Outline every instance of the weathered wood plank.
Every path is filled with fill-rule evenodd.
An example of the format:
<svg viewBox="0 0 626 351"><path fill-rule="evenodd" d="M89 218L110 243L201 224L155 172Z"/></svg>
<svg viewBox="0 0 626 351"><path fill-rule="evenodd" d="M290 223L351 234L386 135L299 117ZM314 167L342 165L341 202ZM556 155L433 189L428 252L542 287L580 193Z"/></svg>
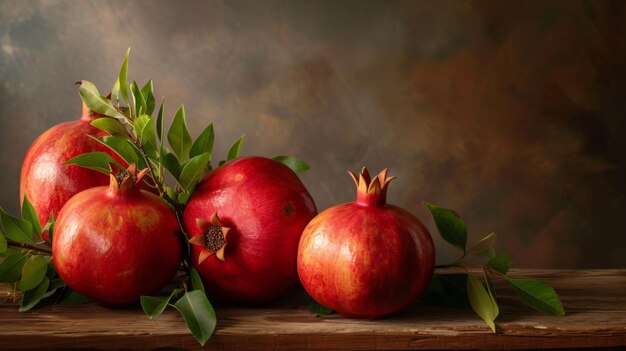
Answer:
<svg viewBox="0 0 626 351"><path fill-rule="evenodd" d="M516 349L626 346L626 270L518 270L511 271L515 276L541 278L552 284L561 296L567 315L562 317L546 316L526 308L504 282L496 282L501 312L498 322L499 332L495 335L472 311L415 305L395 315L375 321L345 319L336 315L316 317L306 310L305 296L300 289L295 289L274 303L257 307L217 305L218 327L207 347L214 349L268 350L273 349L355 350L376 349ZM26 313L18 313L15 304L3 303L0 308L0 349L86 348L113 349L200 348L186 328L181 316L171 310L153 321L145 317L139 307L113 310L90 304L78 306L48 306Z"/></svg>

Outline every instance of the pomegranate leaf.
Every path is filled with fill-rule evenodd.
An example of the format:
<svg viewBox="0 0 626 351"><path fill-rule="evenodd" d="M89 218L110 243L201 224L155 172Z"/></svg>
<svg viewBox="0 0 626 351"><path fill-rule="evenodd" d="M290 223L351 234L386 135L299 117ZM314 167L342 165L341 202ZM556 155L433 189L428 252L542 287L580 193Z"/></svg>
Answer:
<svg viewBox="0 0 626 351"><path fill-rule="evenodd" d="M33 243L33 229L31 223L28 222L19 218L14 217L7 213L4 209L0 207L0 222L2 231L8 239L21 243Z"/></svg>
<svg viewBox="0 0 626 351"><path fill-rule="evenodd" d="M180 165L177 157L168 150L166 148L162 148L161 153L162 160L161 162L165 169L169 171L175 179L178 179L180 174Z"/></svg>
<svg viewBox="0 0 626 351"><path fill-rule="evenodd" d="M32 289L38 286L45 277L47 269L47 263L48 263L44 257L39 255L31 255L25 262L22 270L22 274L21 279L17 282L16 286L16 290L23 291L27 291Z"/></svg>
<svg viewBox="0 0 626 351"><path fill-rule="evenodd" d="M189 274L189 276L191 284L193 290L199 290L205 292L205 289L200 276L196 269L194 267L190 267Z"/></svg>
<svg viewBox="0 0 626 351"><path fill-rule="evenodd" d="M22 203L22 218L31 224L33 232L39 236L41 235L41 225L39 221L38 216L34 208L25 193Z"/></svg>
<svg viewBox="0 0 626 351"><path fill-rule="evenodd" d="M495 233L490 233L490 234L483 238L477 242L471 247L467 249L467 253L470 254L479 255L487 251L492 248L495 243L497 239L497 234Z"/></svg>
<svg viewBox="0 0 626 351"><path fill-rule="evenodd" d="M55 223L54 213L52 212L51 211L49 219L45 226L42 229L42 233L45 232L49 233L48 234L48 238L46 242L51 246L52 242L54 225Z"/></svg>
<svg viewBox="0 0 626 351"><path fill-rule="evenodd" d="M310 169L309 165L307 164L303 161L297 158L290 156L277 156L272 159L284 164L294 171L297 174L304 172Z"/></svg>
<svg viewBox="0 0 626 351"><path fill-rule="evenodd" d="M151 117L147 115L140 115L134 122L134 127L136 132L145 151L147 156L155 160L157 156L157 149L156 138L152 121Z"/></svg>
<svg viewBox="0 0 626 351"><path fill-rule="evenodd" d="M84 80L80 82L79 93L83 101L87 106L91 110L100 114L101 114L119 119L121 123L121 121L127 118L115 108L110 100L100 95L97 89L93 83Z"/></svg>
<svg viewBox="0 0 626 351"><path fill-rule="evenodd" d="M133 81L130 85L131 94L134 108L135 112L135 117L139 116L145 113L146 109L146 102L145 98L142 93L135 81Z"/></svg>
<svg viewBox="0 0 626 351"><path fill-rule="evenodd" d="M468 274L467 285L467 290L470 303L474 311L484 320L494 333L496 332L496 327L494 322L498 315L499 311L496 301L490 291L486 290L480 279Z"/></svg>
<svg viewBox="0 0 626 351"><path fill-rule="evenodd" d="M52 295L56 292L56 288L49 290L50 284L50 280L45 276L40 283L33 289L27 291L23 294L20 309L19 307L19 312L24 312L28 311L37 305L41 300L46 298Z"/></svg>
<svg viewBox="0 0 626 351"><path fill-rule="evenodd" d="M311 297L309 296L308 298L307 305L310 312L317 315L329 315L334 313L334 310L331 309L320 304Z"/></svg>
<svg viewBox="0 0 626 351"><path fill-rule="evenodd" d="M168 141L175 154L180 162L185 161L185 156L188 154L192 144L192 139L187 127L184 107L182 104L176 113L176 114L168 132Z"/></svg>
<svg viewBox="0 0 626 351"><path fill-rule="evenodd" d="M75 165L95 170L105 174L109 174L109 164L113 164L121 169L125 169L108 154L104 152L90 152L75 157L63 163L65 165ZM106 138L117 138L115 137L103 137Z"/></svg>
<svg viewBox="0 0 626 351"><path fill-rule="evenodd" d="M467 240L467 228L465 223L456 212L450 209L442 208L430 203L423 201L424 206L428 209L432 216L439 232L441 236L445 241L462 250L465 251Z"/></svg>
<svg viewBox="0 0 626 351"><path fill-rule="evenodd" d="M157 123L156 127L157 131L157 135L160 141L162 141L163 121L164 104L164 99L162 99L161 105L158 112L157 119Z"/></svg>
<svg viewBox="0 0 626 351"><path fill-rule="evenodd" d="M96 139L116 153L129 164L134 163L136 164L138 169L142 169L147 167L144 159L140 150L131 142L125 138L114 136L105 136L101 138Z"/></svg>
<svg viewBox="0 0 626 351"><path fill-rule="evenodd" d="M149 80L141 89L142 94L145 99L145 105L146 109L144 113L151 116L154 111L155 105L155 100L153 92L153 84L152 80Z"/></svg>
<svg viewBox="0 0 626 351"><path fill-rule="evenodd" d="M490 268L498 272L503 275L506 275L512 264L512 259L510 255L505 253L502 253L497 255L488 261L486 265Z"/></svg>
<svg viewBox="0 0 626 351"><path fill-rule="evenodd" d="M66 286L63 292L60 297L59 305L69 305L82 304L89 303L91 300L87 297L73 290Z"/></svg>
<svg viewBox="0 0 626 351"><path fill-rule="evenodd" d="M204 346L215 330L216 324L216 314L205 293L199 290L193 290L183 295L174 305L174 306L181 314L185 320L189 329L200 344Z"/></svg>
<svg viewBox="0 0 626 351"><path fill-rule="evenodd" d="M27 255L21 251L12 249L7 249L3 255L4 259L0 263L0 282L6 283L10 283L14 282L19 281L21 276L23 267L27 258Z"/></svg>
<svg viewBox="0 0 626 351"><path fill-rule="evenodd" d="M2 254L6 252L8 248L7 240L6 239L4 235L0 233L0 254Z"/></svg>
<svg viewBox="0 0 626 351"><path fill-rule="evenodd" d="M104 117L102 118L98 118L89 123L93 126L110 134L114 136L122 136L126 137L129 135L126 129L117 119L108 117Z"/></svg>
<svg viewBox="0 0 626 351"><path fill-rule="evenodd" d="M233 160L239 156L245 137L245 133L232 145L228 152L227 157L227 161Z"/></svg>
<svg viewBox="0 0 626 351"><path fill-rule="evenodd" d="M200 155L204 153L208 153L211 154L213 148L215 135L214 134L214 130L213 125L211 122L198 137L194 142L189 152L189 157L192 158L196 156Z"/></svg>
<svg viewBox="0 0 626 351"><path fill-rule="evenodd" d="M529 306L541 312L548 314L561 316L565 314L564 309L559 297L553 288L549 285L541 281L532 279L517 279L507 278L507 280L514 288L523 301Z"/></svg>
<svg viewBox="0 0 626 351"><path fill-rule="evenodd" d="M128 61L131 48L129 46L126 53L125 58L121 67L116 85L118 85L119 91L123 99L127 104L129 103L128 96L127 70L128 66Z"/></svg>
<svg viewBox="0 0 626 351"><path fill-rule="evenodd" d="M143 310L146 315L151 319L158 316L162 314L166 308L173 297L179 294L184 290L181 289L174 289L168 297L142 296L140 298L140 302Z"/></svg>
<svg viewBox="0 0 626 351"><path fill-rule="evenodd" d="M189 190L194 187L198 180L202 178L207 172L207 167L211 159L211 154L207 152L200 155L194 157L183 164L178 181L181 186L184 190Z"/></svg>

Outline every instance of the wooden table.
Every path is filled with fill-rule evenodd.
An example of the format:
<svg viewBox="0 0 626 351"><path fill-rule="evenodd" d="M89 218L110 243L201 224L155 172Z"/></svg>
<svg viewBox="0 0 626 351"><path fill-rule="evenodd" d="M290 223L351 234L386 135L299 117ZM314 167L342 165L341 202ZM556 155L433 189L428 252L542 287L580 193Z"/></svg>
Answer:
<svg viewBox="0 0 626 351"><path fill-rule="evenodd" d="M540 278L552 284L560 295L567 313L564 317L547 316L533 311L522 305L512 290L502 282L496 284L501 312L497 322L499 330L496 335L470 310L432 307L417 304L395 315L376 321L346 319L337 315L315 316L307 311L304 293L298 287L274 303L259 307L248 307L217 305L218 324L216 332L207 345L211 349L234 349L255 350L276 349L355 350L372 349L514 349L597 347L626 348L626 270L518 270L512 270L512 276ZM18 313L16 304L0 303L0 349L86 348L103 349L195 349L200 347L186 329L184 322L177 312L171 310L154 320L147 319L139 308L109 310L92 304L68 306L48 306L25 313Z"/></svg>

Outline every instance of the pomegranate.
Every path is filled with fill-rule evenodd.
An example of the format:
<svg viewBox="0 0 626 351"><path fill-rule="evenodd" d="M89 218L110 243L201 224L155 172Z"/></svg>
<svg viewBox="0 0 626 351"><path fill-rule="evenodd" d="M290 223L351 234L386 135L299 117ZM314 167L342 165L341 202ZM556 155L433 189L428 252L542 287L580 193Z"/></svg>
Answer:
<svg viewBox="0 0 626 351"><path fill-rule="evenodd" d="M317 212L314 202L307 190L294 172L282 163L262 157L245 157L228 162L211 173L200 182L188 203L183 215L183 224L191 238L192 262L199 272L209 293L215 296L235 302L258 303L273 299L297 282L296 259L299 239L303 229Z"/></svg>
<svg viewBox="0 0 626 351"><path fill-rule="evenodd" d="M20 184L20 202L27 195L38 215L39 220L42 224L47 222L52 212L56 216L67 201L74 195L89 188L108 184L108 177L104 174L75 165L63 165L64 162L81 154L96 151L107 152L117 161L125 165L121 158L107 147L91 139L88 135L100 137L108 134L90 125L91 120L102 116L92 112L83 104L83 114L78 120L57 125L49 129L36 139L27 152L22 165Z"/></svg>
<svg viewBox="0 0 626 351"><path fill-rule="evenodd" d="M157 196L139 187L147 168L137 175L134 163L127 170L115 175L111 173L109 186L97 187L83 191L71 198L62 209L55 225L52 243L53 263L60 277L71 288L101 304L110 306L123 305L138 301L141 295L154 293L170 281L175 274L182 258L182 243L178 233L180 229L174 212Z"/></svg>
<svg viewBox="0 0 626 351"><path fill-rule="evenodd" d="M346 317L355 318L378 318L402 309L416 300L432 278L435 261L434 246L429 233L422 223L410 213L398 207L386 203L386 194L389 183L396 177L388 177L386 168L371 180L367 169L363 168L358 179L353 173L349 172L357 186L356 202L338 205L327 209L314 218L304 230L299 245L297 268L302 285L314 300Z"/></svg>

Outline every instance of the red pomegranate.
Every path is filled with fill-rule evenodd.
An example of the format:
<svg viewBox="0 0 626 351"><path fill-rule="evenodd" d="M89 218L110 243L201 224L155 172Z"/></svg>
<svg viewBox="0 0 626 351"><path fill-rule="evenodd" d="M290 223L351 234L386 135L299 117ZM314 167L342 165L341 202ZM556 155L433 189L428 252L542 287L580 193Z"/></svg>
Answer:
<svg viewBox="0 0 626 351"><path fill-rule="evenodd" d="M175 274L182 258L182 244L178 233L180 229L175 214L159 197L140 188L140 183L147 169L135 175L135 165L131 164L126 172L110 176L110 186L97 187L86 190L72 197L62 209L55 224L52 249L54 265L60 277L71 288L101 304L111 306L124 305L138 301L141 295L154 293L170 281Z"/></svg>
<svg viewBox="0 0 626 351"><path fill-rule="evenodd" d="M434 270L435 254L433 243L428 231L418 219L403 209L386 203L387 186L395 177L388 177L386 168L371 181L368 171L363 167L359 179L350 172L357 186L357 202L343 204L326 209L313 219L303 232L299 246L297 265L299 277L305 290L319 303L334 310L345 317L356 318L377 318L399 310L414 302L430 281Z"/></svg>
<svg viewBox="0 0 626 351"><path fill-rule="evenodd" d="M296 266L297 247L302 230L316 213L314 201L296 174L282 163L262 157L245 157L228 162L211 173L199 183L184 212L183 224L191 238L192 250L192 263L198 270L209 293L224 299L237 302L256 303L268 301L276 297L298 281Z"/></svg>
<svg viewBox="0 0 626 351"><path fill-rule="evenodd" d="M108 184L108 177L99 172L74 165L63 165L64 162L81 154L96 151L107 152L123 165L126 165L119 156L105 146L92 139L88 135L100 137L108 134L90 125L91 120L102 116L92 112L84 105L82 116L78 120L57 125L49 129L36 139L27 152L22 165L20 184L20 202L26 194L38 214L39 221L43 224L47 223L51 212L57 216L64 204L74 195L86 189Z"/></svg>

